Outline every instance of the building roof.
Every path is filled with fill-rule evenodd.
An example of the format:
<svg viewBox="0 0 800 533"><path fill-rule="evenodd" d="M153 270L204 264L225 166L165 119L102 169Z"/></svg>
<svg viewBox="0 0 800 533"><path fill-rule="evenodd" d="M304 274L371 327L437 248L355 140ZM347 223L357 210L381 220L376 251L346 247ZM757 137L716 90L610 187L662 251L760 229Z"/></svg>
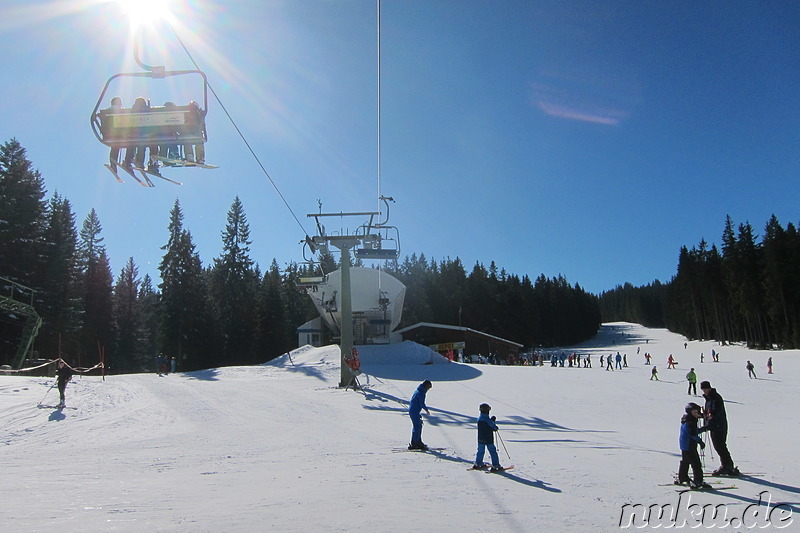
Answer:
<svg viewBox="0 0 800 533"><path fill-rule="evenodd" d="M497 340L498 341L516 346L522 349L523 345L515 342L492 335L466 327L424 322L420 322L410 326L394 331L400 334L423 327L427 327L440 329L444 329L469 332L481 336Z"/></svg>

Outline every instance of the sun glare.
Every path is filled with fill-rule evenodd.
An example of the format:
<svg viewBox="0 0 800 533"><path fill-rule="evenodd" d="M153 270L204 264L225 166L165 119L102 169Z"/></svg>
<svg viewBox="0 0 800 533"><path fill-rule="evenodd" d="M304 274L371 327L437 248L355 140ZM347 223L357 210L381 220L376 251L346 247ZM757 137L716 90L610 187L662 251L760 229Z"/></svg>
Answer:
<svg viewBox="0 0 800 533"><path fill-rule="evenodd" d="M149 24L162 20L168 20L171 14L169 8L169 0L118 0L123 10L129 19L133 28Z"/></svg>

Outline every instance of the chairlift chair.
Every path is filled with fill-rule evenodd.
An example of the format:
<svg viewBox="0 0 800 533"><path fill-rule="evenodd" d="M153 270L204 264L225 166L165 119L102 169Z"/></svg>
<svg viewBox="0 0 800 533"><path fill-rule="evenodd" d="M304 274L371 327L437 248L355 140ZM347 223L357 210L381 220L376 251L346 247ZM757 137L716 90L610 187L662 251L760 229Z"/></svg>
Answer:
<svg viewBox="0 0 800 533"><path fill-rule="evenodd" d="M166 71L156 66L153 71L115 74L107 81L94 108L90 119L92 130L99 141L110 148L146 147L153 145L163 145L204 144L207 140L207 135L204 118L208 107L208 90L207 77L202 71L193 70ZM105 100L110 84L115 80L122 77L162 79L181 75L197 75L202 79L203 89L203 106L199 108L192 105L176 105L172 107L159 106L149 107L145 112L135 112L127 108L119 110L99 109Z"/></svg>

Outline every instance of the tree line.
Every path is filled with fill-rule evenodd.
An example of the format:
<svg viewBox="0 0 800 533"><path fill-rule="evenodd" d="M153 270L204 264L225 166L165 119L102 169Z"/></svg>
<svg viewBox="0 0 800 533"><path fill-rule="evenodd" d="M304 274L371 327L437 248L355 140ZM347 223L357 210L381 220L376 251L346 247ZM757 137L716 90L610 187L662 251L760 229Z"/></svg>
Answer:
<svg viewBox="0 0 800 533"><path fill-rule="evenodd" d="M468 274L460 259L427 260L424 254L413 254L399 263L389 266L386 271L400 280L406 287L405 306L401 326L424 322L464 326L522 344L527 347L568 345L582 341L595 335L600 325L600 311L598 297L586 292L577 284L571 286L563 276L548 278L541 274L534 282L526 275L521 277L501 269L492 261L488 269L478 261Z"/></svg>
<svg viewBox="0 0 800 533"><path fill-rule="evenodd" d="M275 259L265 273L250 257L250 231L242 202L237 196L231 205L222 235L222 253L205 267L198 254L190 231L183 224L183 211L177 199L170 213L159 271L161 280L158 284L148 275L140 276L134 258L129 258L115 279L103 241L101 221L93 208L78 230L71 202L57 193L45 200L44 180L26 156L26 151L15 138L0 146L0 276L33 289L34 306L43 321L33 349L42 357L61 356L75 365L94 365L103 353L108 370L114 373L152 371L157 353L176 358L180 370L193 370L217 366L261 363L295 347L295 329L316 312L305 294L295 288L300 270L293 262L281 271ZM8 314L1 315L0 364L8 364L18 344L19 320ZM16 297L25 302L30 296L17 292Z"/></svg>
<svg viewBox="0 0 800 533"><path fill-rule="evenodd" d="M235 197L228 212L219 255L206 265L201 261L177 199L169 214L159 267L160 283L148 275L140 276L134 258L129 258L116 277L112 273L98 215L93 208L78 229L71 202L56 192L47 200L44 180L16 138L0 145L0 276L34 289L35 308L44 321L33 348L43 357L62 356L76 365L95 364L103 352L108 370L115 373L150 371L157 353L176 358L180 370L261 363L296 347L296 328L317 315L310 299L297 286L299 278L329 272L339 267L330 255L314 266L290 262L281 269L275 259L264 273L250 256L250 230L242 201ZM428 261L424 255L413 255L389 265L386 270L408 286L402 326L422 321L466 326L530 346L567 344L591 337L600 325L598 298L561 277L529 279L498 270L493 261L488 269L478 262L468 275L460 260ZM0 315L0 364L8 364L19 340L9 333L21 329L14 316Z"/></svg>
<svg viewBox="0 0 800 533"><path fill-rule="evenodd" d="M684 246L679 252L677 272L668 284L657 282L641 287L634 287L628 284L601 294L600 301L604 321L619 320L635 321L649 326L664 327L693 339L714 339L724 342L743 342L754 348L800 348L800 235L795 225L790 223L784 228L774 214L766 224L760 240L750 223L735 225L730 216L726 217L722 238L721 249L702 240L690 249Z"/></svg>

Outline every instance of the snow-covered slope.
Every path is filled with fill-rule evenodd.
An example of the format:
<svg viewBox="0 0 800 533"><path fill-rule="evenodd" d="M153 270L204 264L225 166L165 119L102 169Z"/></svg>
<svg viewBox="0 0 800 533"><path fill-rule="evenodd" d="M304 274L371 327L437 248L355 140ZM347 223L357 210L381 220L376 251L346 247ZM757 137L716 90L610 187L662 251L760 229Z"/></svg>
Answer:
<svg viewBox="0 0 800 533"><path fill-rule="evenodd" d="M736 480L737 489L715 494L692 494L693 502L723 504L729 518L740 516L766 490L774 502L790 502L789 513L800 510L800 468L797 461L799 351L761 352L709 342L687 342L680 336L631 324L606 324L595 340L573 349L592 354L593 368L507 367L445 363L420 346L361 347L364 392L339 390L338 347L303 348L264 365L160 376L153 374L76 378L67 388L68 409L37 408L58 402L52 379L0 375L0 456L2 460L0 523L4 531L324 531L617 531L624 504L662 505L679 503L674 487L662 487L677 469L679 421L687 400L702 401L687 395L685 373L694 366L700 380L710 380L726 400L730 423L729 447L741 471L765 473ZM478 405L484 401L492 405L505 447L498 445L502 462L517 467L504 475L466 471L474 459ZM405 402L424 378L433 382L423 436L428 445L447 448L441 452L417 453L402 451L411 436ZM599 354L627 353L629 368L612 372L599 368ZM662 381L651 381L643 353L651 353ZM744 366L748 358L756 365L759 380L749 379ZM719 464L708 447L705 459L709 471ZM670 352L679 362L677 370L665 368ZM765 362L772 355L776 374L766 375ZM712 348L721 352L719 364L709 360Z"/></svg>

